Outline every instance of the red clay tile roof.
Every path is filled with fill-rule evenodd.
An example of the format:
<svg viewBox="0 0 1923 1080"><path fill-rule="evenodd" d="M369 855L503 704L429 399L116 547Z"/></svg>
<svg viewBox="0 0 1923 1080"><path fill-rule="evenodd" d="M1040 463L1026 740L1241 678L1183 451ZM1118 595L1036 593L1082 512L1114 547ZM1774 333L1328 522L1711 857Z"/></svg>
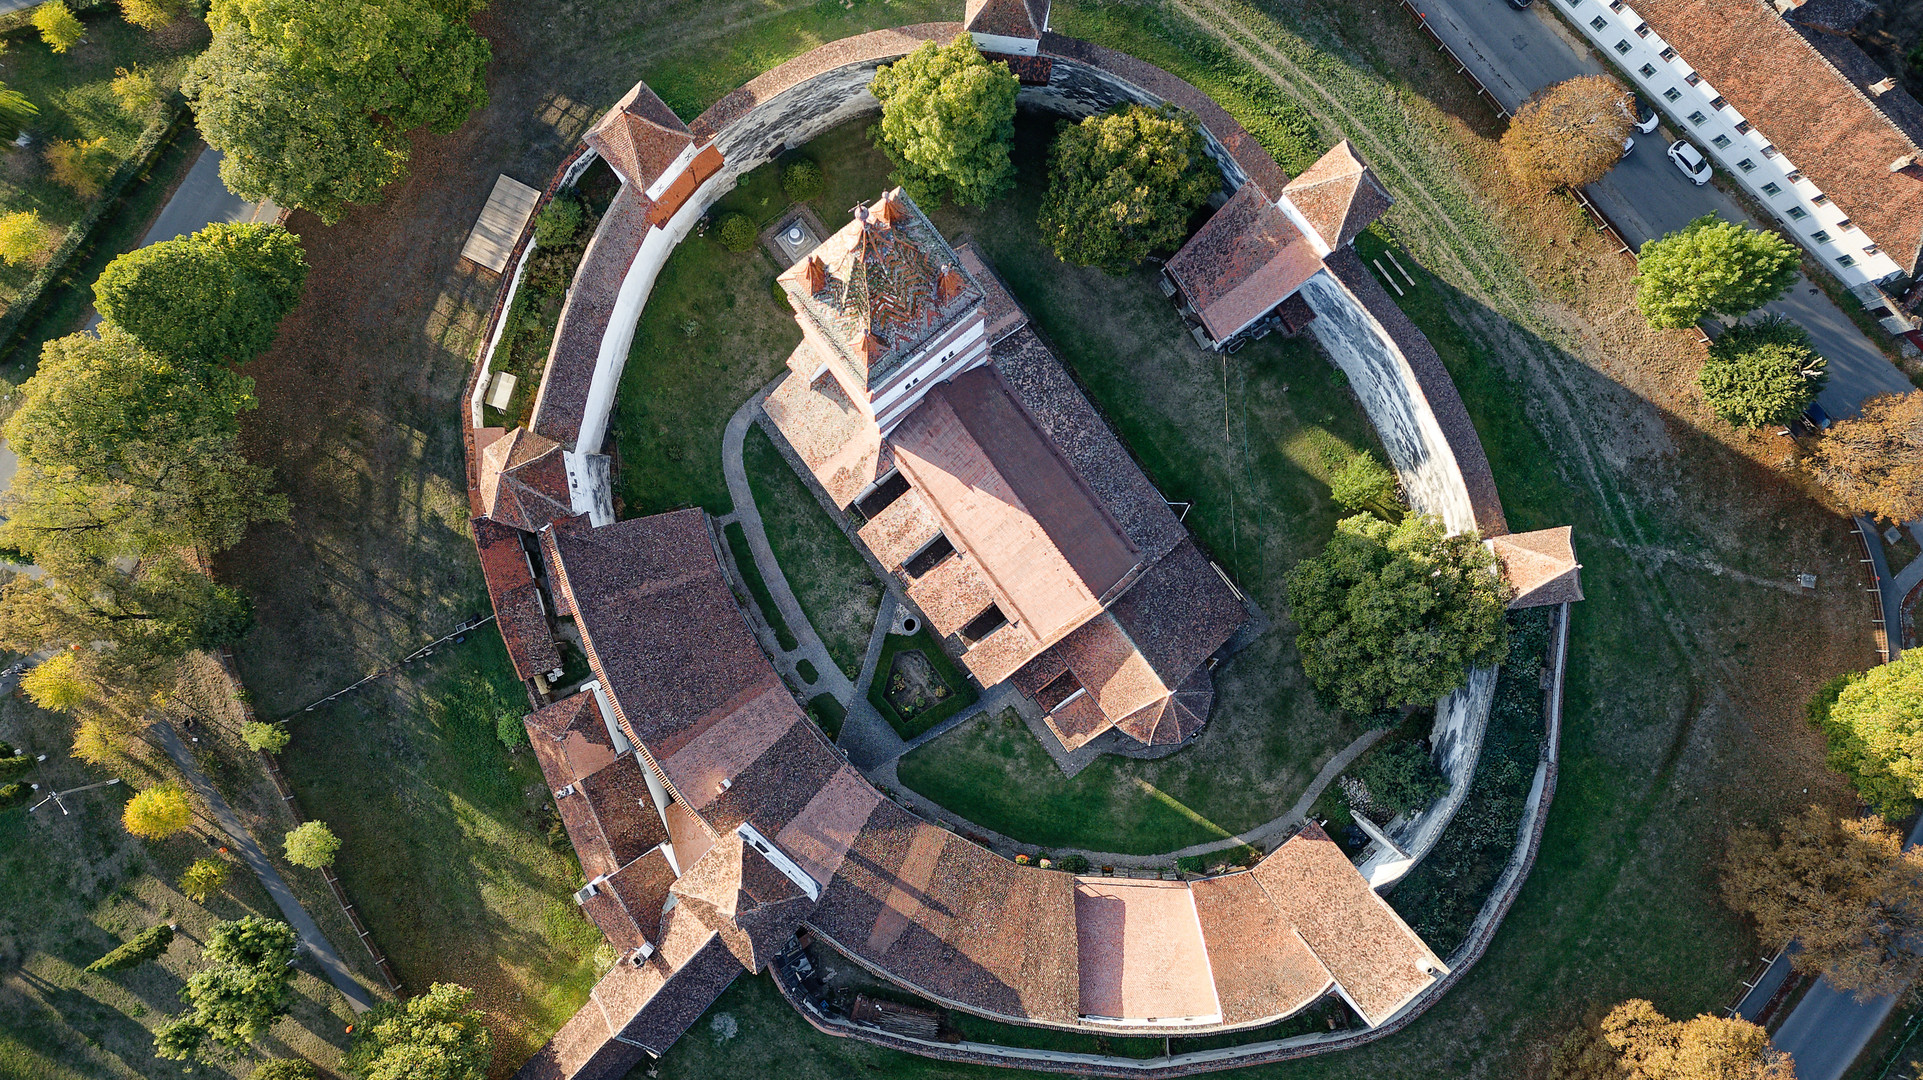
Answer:
<svg viewBox="0 0 1923 1080"><path fill-rule="evenodd" d="M984 310L988 340L992 345L1029 322L1029 318L998 275L989 265L972 243L964 243L954 247L957 256L970 275L984 292Z"/></svg>
<svg viewBox="0 0 1923 1080"><path fill-rule="evenodd" d="M563 795L556 791L555 804L588 878L614 873L667 839L667 833L650 797L640 763L634 755L625 755L574 784L572 794Z"/></svg>
<svg viewBox="0 0 1923 1080"><path fill-rule="evenodd" d="M760 75L719 99L689 125L698 142L708 142L763 104L777 96L820 75L858 65L871 67L901 57L925 42L947 43L964 29L959 21L911 25L875 31L829 42Z"/></svg>
<svg viewBox="0 0 1923 1080"><path fill-rule="evenodd" d="M590 882L597 891L581 903L583 910L620 954L624 955L642 946L659 940L663 909L675 878L673 869L661 848L657 847L613 873Z"/></svg>
<svg viewBox="0 0 1923 1080"><path fill-rule="evenodd" d="M1581 601L1580 566L1573 550L1571 526L1496 537L1488 542L1500 562L1504 575L1515 590L1515 596L1507 605L1511 610Z"/></svg>
<svg viewBox="0 0 1923 1080"><path fill-rule="evenodd" d="M1348 244L1393 204L1393 198L1357 154L1352 144L1345 138L1285 187L1283 195L1290 200L1331 249Z"/></svg>
<svg viewBox="0 0 1923 1080"><path fill-rule="evenodd" d="M640 189L647 189L694 140L685 124L643 82L639 82L585 134L584 140L601 155L626 183Z"/></svg>
<svg viewBox="0 0 1923 1080"><path fill-rule="evenodd" d="M1220 1010L1193 897L1186 883L1083 877L1075 881L1075 917L1077 922L1080 1012L1092 1016L1141 1020L1216 1017Z"/></svg>
<svg viewBox="0 0 1923 1080"><path fill-rule="evenodd" d="M823 364L831 362L805 338L788 360L789 372L764 401L765 413L839 507L845 507L893 466L892 449L882 440L875 422L850 400L837 378L825 375L813 388L808 381Z"/></svg>
<svg viewBox="0 0 1923 1080"><path fill-rule="evenodd" d="M1744 117L1751 122L1908 273L1917 274L1923 249L1923 179L1890 172L1893 160L1920 152L1916 142L1841 74L1764 0L1663 0L1638 5L1637 13Z"/></svg>
<svg viewBox="0 0 1923 1080"><path fill-rule="evenodd" d="M1176 549L1150 567L1109 610L1119 625L1166 685L1174 686L1184 681L1235 635L1249 615L1245 606L1191 539L1185 539Z"/></svg>
<svg viewBox="0 0 1923 1080"><path fill-rule="evenodd" d="M480 481L483 512L491 520L531 533L555 520L573 516L561 448L551 440L518 427L487 445L481 452Z"/></svg>
<svg viewBox="0 0 1923 1080"><path fill-rule="evenodd" d="M534 752L549 787L558 790L600 770L613 762L618 755L612 738L591 692L578 692L548 705L524 718Z"/></svg>
<svg viewBox="0 0 1923 1080"><path fill-rule="evenodd" d="M965 8L964 25L969 32L1006 37L1039 39L1048 24L1050 0L969 0Z"/></svg>
<svg viewBox="0 0 1923 1080"><path fill-rule="evenodd" d="M1066 699L1044 717L1045 722L1068 751L1075 751L1113 728L1115 721L1104 713L1097 699L1089 693L1085 693Z"/></svg>
<svg viewBox="0 0 1923 1080"><path fill-rule="evenodd" d="M519 678L526 680L558 669L563 665L519 530L478 517L471 522L481 565L496 615L496 623Z"/></svg>
<svg viewBox="0 0 1923 1080"><path fill-rule="evenodd" d="M733 831L724 834L714 846L674 884L672 892L688 910L717 932L743 966L756 974L784 949L815 902L755 848Z"/></svg>
<svg viewBox="0 0 1923 1080"><path fill-rule="evenodd" d="M1234 1025L1287 1016L1313 1003L1333 986L1333 978L1251 873L1242 872L1190 883L1224 1023Z"/></svg>
<svg viewBox="0 0 1923 1080"><path fill-rule="evenodd" d="M573 448L583 420L589 389L620 288L648 230L649 203L639 188L623 185L584 254L562 312L537 396L530 425L533 431L566 447L597 454L599 447Z"/></svg>
<svg viewBox="0 0 1923 1080"><path fill-rule="evenodd" d="M827 886L862 827L882 797L852 766L844 765L822 787L819 792L775 838L775 842L820 885Z"/></svg>
<svg viewBox="0 0 1923 1080"><path fill-rule="evenodd" d="M924 499L912 489L903 493L858 530L858 536L881 565L892 572L934 539L940 531L940 524Z"/></svg>
<svg viewBox="0 0 1923 1080"><path fill-rule="evenodd" d="M1225 340L1274 308L1323 266L1320 259L1303 234L1256 184L1244 184L1165 265L1215 341Z"/></svg>
<svg viewBox="0 0 1923 1080"><path fill-rule="evenodd" d="M1116 721L1116 728L1144 745L1156 746L1180 743L1197 733L1206 724L1213 701L1213 685L1208 669L1199 667L1171 693Z"/></svg>

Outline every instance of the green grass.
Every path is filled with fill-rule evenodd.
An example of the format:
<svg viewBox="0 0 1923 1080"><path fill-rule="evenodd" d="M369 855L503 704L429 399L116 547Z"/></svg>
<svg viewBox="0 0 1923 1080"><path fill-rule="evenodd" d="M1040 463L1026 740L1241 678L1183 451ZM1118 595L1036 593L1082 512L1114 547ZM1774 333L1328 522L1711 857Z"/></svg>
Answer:
<svg viewBox="0 0 1923 1080"><path fill-rule="evenodd" d="M811 686L819 680L819 671L811 661L805 658L797 661L796 668L797 672L806 684Z"/></svg>
<svg viewBox="0 0 1923 1080"><path fill-rule="evenodd" d="M831 741L837 739L847 711L832 694L823 693L815 696L808 701L807 708L811 717L820 725Z"/></svg>
<svg viewBox="0 0 1923 1080"><path fill-rule="evenodd" d="M479 632L408 669L405 677L294 720L295 739L281 760L305 814L326 822L344 842L335 869L407 988L418 993L434 982L456 982L476 989L495 1042L497 1062L521 1061L570 1016L613 956L570 898L583 882L571 850L550 848L551 798L530 750L507 751L495 735L498 718L526 714L529 704L496 634Z"/></svg>
<svg viewBox="0 0 1923 1080"><path fill-rule="evenodd" d="M1071 779L1066 779L1023 723L1007 712L999 718L981 714L900 759L897 772L902 784L969 820L1020 841L1048 848L1072 848L1136 855L1160 854L1234 835L1178 799L1141 779L1126 760L1103 755Z"/></svg>
<svg viewBox="0 0 1923 1080"><path fill-rule="evenodd" d="M772 550L806 615L838 667L852 680L859 674L882 595L882 584L758 424L748 431L744 453L745 467Z"/></svg>
<svg viewBox="0 0 1923 1080"><path fill-rule="evenodd" d="M873 678L867 690L868 699L903 739L911 740L974 704L979 694L973 685L940 647L927 629L923 628L912 635L885 634ZM885 694L897 654L911 650L920 652L929 662L936 676L949 692L949 696L910 716L903 716L886 698Z"/></svg>
<svg viewBox="0 0 1923 1080"><path fill-rule="evenodd" d="M782 616L770 593L754 559L742 526L735 522L725 528L731 553L756 605L777 636L778 643L784 651L794 650L798 642Z"/></svg>

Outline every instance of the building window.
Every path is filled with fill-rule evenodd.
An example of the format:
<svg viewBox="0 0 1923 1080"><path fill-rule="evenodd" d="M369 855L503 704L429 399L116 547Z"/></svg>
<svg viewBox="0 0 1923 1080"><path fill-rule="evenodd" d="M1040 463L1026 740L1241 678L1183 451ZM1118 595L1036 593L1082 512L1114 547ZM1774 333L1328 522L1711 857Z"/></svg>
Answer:
<svg viewBox="0 0 1923 1080"><path fill-rule="evenodd" d="M1706 122L1707 116L1699 110L1691 113L1688 118L1693 124L1700 125Z"/></svg>
<svg viewBox="0 0 1923 1080"><path fill-rule="evenodd" d="M1620 12L1625 5L1625 0L1610 0L1609 6L1611 11Z"/></svg>
<svg viewBox="0 0 1923 1080"><path fill-rule="evenodd" d="M1615 48L1618 53L1625 55L1630 51L1632 47L1630 43L1625 39L1616 43Z"/></svg>
<svg viewBox="0 0 1923 1080"><path fill-rule="evenodd" d="M1791 171L1787 178L1790 183L1794 184L1802 182L1804 178L1803 174L1799 171Z"/></svg>
<svg viewBox="0 0 1923 1080"><path fill-rule="evenodd" d="M1838 266L1847 268L1854 265L1855 259L1851 256L1846 254L1838 257L1837 260Z"/></svg>
<svg viewBox="0 0 1923 1080"><path fill-rule="evenodd" d="M1721 110L1727 105L1726 101L1723 96L1719 95L1710 102L1712 109Z"/></svg>
<svg viewBox="0 0 1923 1080"><path fill-rule="evenodd" d="M1835 227L1841 230L1846 231L1853 228L1852 222L1846 218L1838 221Z"/></svg>
<svg viewBox="0 0 1923 1080"><path fill-rule="evenodd" d="M1752 129L1752 125L1746 120L1737 122L1736 129L1740 134L1748 134Z"/></svg>
<svg viewBox="0 0 1923 1080"><path fill-rule="evenodd" d="M1007 624L1008 620L997 604L991 603L989 607L974 618L959 631L959 635L964 643L971 646L989 636Z"/></svg>
<svg viewBox="0 0 1923 1080"><path fill-rule="evenodd" d="M1779 185L1774 182L1764 184L1762 190L1766 196L1775 196L1780 194L1781 189Z"/></svg>
<svg viewBox="0 0 1923 1080"><path fill-rule="evenodd" d="M1766 145L1762 148L1762 152L1766 158L1775 158L1780 152L1772 145Z"/></svg>
<svg viewBox="0 0 1923 1080"><path fill-rule="evenodd" d="M1746 173L1752 171L1755 167L1754 159L1746 158L1737 163L1737 167L1742 171Z"/></svg>
<svg viewBox="0 0 1923 1080"><path fill-rule="evenodd" d="M1713 145L1720 149L1729 147L1731 143L1730 138L1726 135L1718 134L1712 141Z"/></svg>
<svg viewBox="0 0 1923 1080"><path fill-rule="evenodd" d="M1787 215L1791 220L1796 220L1800 221L1808 216L1807 211L1798 205L1788 208Z"/></svg>
<svg viewBox="0 0 1923 1080"><path fill-rule="evenodd" d="M1685 77L1685 81L1693 87L1699 84L1702 80L1700 74L1692 71Z"/></svg>
<svg viewBox="0 0 1923 1080"><path fill-rule="evenodd" d="M1600 31L1607 28L1608 23L1606 18L1601 15L1591 20L1591 25L1595 30Z"/></svg>
<svg viewBox="0 0 1923 1080"><path fill-rule="evenodd" d="M1672 61L1676 58L1677 54L1675 50L1671 47L1665 47L1660 54L1661 59L1667 62Z"/></svg>
<svg viewBox="0 0 1923 1080"><path fill-rule="evenodd" d="M1646 63L1639 69L1644 78L1652 78L1656 73L1656 68L1651 64Z"/></svg>
<svg viewBox="0 0 1923 1080"><path fill-rule="evenodd" d="M1636 27L1635 32L1639 37L1648 37L1651 31L1646 22L1642 22Z"/></svg>
<svg viewBox="0 0 1923 1080"><path fill-rule="evenodd" d="M1880 253L1880 246L1873 244L1867 246L1863 249L1865 254L1868 255L1873 256Z"/></svg>
<svg viewBox="0 0 1923 1080"><path fill-rule="evenodd" d="M1826 194L1818 193L1812 197L1812 203L1816 205L1823 205L1829 202L1829 198Z"/></svg>
<svg viewBox="0 0 1923 1080"><path fill-rule="evenodd" d="M1673 102L1677 101L1681 96L1681 92L1677 89L1672 87L1665 90L1663 94L1666 100Z"/></svg>
<svg viewBox="0 0 1923 1080"><path fill-rule="evenodd" d="M1822 244L1826 244L1831 241L1831 237L1829 233L1823 230L1819 230L1812 234L1812 239L1815 243Z"/></svg>

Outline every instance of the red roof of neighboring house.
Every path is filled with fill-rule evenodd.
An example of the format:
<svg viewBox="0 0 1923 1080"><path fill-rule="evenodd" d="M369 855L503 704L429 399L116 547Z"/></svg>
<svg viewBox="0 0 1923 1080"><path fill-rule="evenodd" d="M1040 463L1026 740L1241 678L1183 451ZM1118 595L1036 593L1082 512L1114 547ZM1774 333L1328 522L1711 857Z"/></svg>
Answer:
<svg viewBox="0 0 1923 1080"><path fill-rule="evenodd" d="M572 784L573 792L563 795L556 789L555 805L589 879L613 873L639 858L668 838L667 832L651 800L640 761L633 755L624 755L594 773Z"/></svg>
<svg viewBox="0 0 1923 1080"><path fill-rule="evenodd" d="M672 891L684 906L718 933L744 967L757 974L788 943L816 901L736 832L724 833L711 849L674 884Z"/></svg>
<svg viewBox="0 0 1923 1080"><path fill-rule="evenodd" d="M1331 249L1348 244L1393 204L1393 198L1357 154L1352 144L1344 139L1286 185L1283 192Z"/></svg>
<svg viewBox="0 0 1923 1080"><path fill-rule="evenodd" d="M518 426L482 449L479 475L483 512L491 520L531 533L555 520L574 516L569 494L567 474L560 445Z"/></svg>
<svg viewBox="0 0 1923 1080"><path fill-rule="evenodd" d="M1664 0L1637 5L1637 13L1752 124L1908 273L1917 274L1923 250L1923 165L1893 173L1891 163L1920 152L1916 140L1879 108L1875 100L1851 83L1764 0Z"/></svg>
<svg viewBox="0 0 1923 1080"><path fill-rule="evenodd" d="M1142 1020L1213 1017L1221 1013L1193 896L1187 884L1180 882L1085 877L1076 879L1075 900L1078 946L1080 1012L1093 1016Z"/></svg>
<svg viewBox="0 0 1923 1080"><path fill-rule="evenodd" d="M657 847L609 875L597 877L592 883L594 894L581 901L583 911L620 954L625 954L659 940L663 909L675 879L674 871L662 848Z"/></svg>
<svg viewBox="0 0 1923 1080"><path fill-rule="evenodd" d="M585 134L584 140L600 154L627 184L646 190L694 141L685 124L643 83L638 83Z"/></svg>
<svg viewBox="0 0 1923 1080"><path fill-rule="evenodd" d="M1229 338L1282 302L1323 266L1320 258L1303 234L1255 183L1245 183L1166 264L1167 273L1174 279L1212 337L1218 341Z"/></svg>
<svg viewBox="0 0 1923 1080"><path fill-rule="evenodd" d="M1050 9L1050 0L969 0L965 7L964 24L968 31L1004 37L1039 39L1047 26Z"/></svg>
<svg viewBox="0 0 1923 1080"><path fill-rule="evenodd" d="M541 595L519 530L478 517L471 522L482 568L496 616L496 622L518 677L524 680L559 669L562 665Z"/></svg>

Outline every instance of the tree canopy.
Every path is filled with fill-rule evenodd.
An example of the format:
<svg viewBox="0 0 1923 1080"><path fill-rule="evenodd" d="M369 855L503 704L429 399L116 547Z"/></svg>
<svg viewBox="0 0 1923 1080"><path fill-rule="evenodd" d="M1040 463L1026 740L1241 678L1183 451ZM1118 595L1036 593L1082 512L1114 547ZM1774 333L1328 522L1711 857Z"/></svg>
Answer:
<svg viewBox="0 0 1923 1080"><path fill-rule="evenodd" d="M88 973L100 974L131 968L157 958L166 952L175 935L174 926L164 923L149 928L87 965L85 969Z"/></svg>
<svg viewBox="0 0 1923 1080"><path fill-rule="evenodd" d="M323 868L331 865L342 843L323 822L311 820L302 823L285 835L284 846L287 858L293 864L310 868Z"/></svg>
<svg viewBox="0 0 1923 1080"><path fill-rule="evenodd" d="M1585 185L1603 177L1622 157L1624 144L1633 126L1633 96L1611 76L1595 75L1573 78L1546 88L1523 103L1501 138L1501 147L1510 171L1525 185L1545 190Z"/></svg>
<svg viewBox="0 0 1923 1080"><path fill-rule="evenodd" d="M97 309L143 347L161 357L198 364L245 363L272 345L281 319L299 302L307 271L299 238L278 224L212 224L193 235L143 246L110 261L94 286Z"/></svg>
<svg viewBox="0 0 1923 1080"><path fill-rule="evenodd" d="M1617 1065L1624 1080L1794 1080L1793 1063L1789 1055L1772 1049L1766 1029L1747 1020L1703 1014L1686 1021L1670 1020L1646 1000L1633 999L1615 1007L1602 1021L1602 1036L1618 1056Z"/></svg>
<svg viewBox="0 0 1923 1080"><path fill-rule="evenodd" d="M176 784L166 783L150 787L135 794L123 808L123 825L131 835L150 840L166 839L186 829L192 823L192 807L186 792Z"/></svg>
<svg viewBox="0 0 1923 1080"><path fill-rule="evenodd" d="M1305 671L1323 702L1358 715L1441 698L1464 684L1469 666L1499 663L1507 655L1506 585L1495 571L1495 557L1471 534L1450 536L1434 516L1410 514L1394 525L1367 514L1339 521L1333 538L1321 554L1298 563L1288 574L1289 604L1301 632L1297 640Z"/></svg>
<svg viewBox="0 0 1923 1080"><path fill-rule="evenodd" d="M1739 316L1783 296L1795 281L1801 257L1796 246L1778 235L1719 220L1712 214L1697 219L1681 229L1645 243L1639 253L1637 308L1654 328L1685 328L1710 315Z"/></svg>
<svg viewBox="0 0 1923 1080"><path fill-rule="evenodd" d="M1820 697L1812 704L1812 716L1829 741L1829 764L1849 777L1859 794L1883 816L1894 821L1909 816L1914 799L1923 796L1923 651L1912 651L1845 682L1834 698Z"/></svg>
<svg viewBox="0 0 1923 1080"><path fill-rule="evenodd" d="M1802 946L1793 958L1797 967L1822 972L1834 986L1866 996L1900 992L1923 972L1923 958L1911 948L1923 926L1923 851L1904 852L1898 831L1875 817L1842 819L1817 807L1785 821L1777 839L1757 829L1742 829L1733 834L1721 883L1726 904L1755 922L1759 936L1772 947L1795 938Z"/></svg>
<svg viewBox="0 0 1923 1080"><path fill-rule="evenodd" d="M1003 61L985 61L969 33L961 33L945 47L927 41L905 57L878 70L869 88L882 103L882 118L870 133L897 168L894 178L915 201L931 209L947 197L962 205L986 205L1013 185L1014 167L1009 153L1019 81Z"/></svg>
<svg viewBox="0 0 1923 1080"><path fill-rule="evenodd" d="M254 617L252 602L240 590L219 584L172 552L151 553L128 570L106 558L49 547L39 557L43 578L17 575L0 588L0 645L24 653L41 647L106 642L109 646L92 659L107 676L142 671L195 650L233 644L251 630Z"/></svg>
<svg viewBox="0 0 1923 1080"><path fill-rule="evenodd" d="M1186 236L1188 219L1222 185L1220 170L1206 153L1206 144L1194 119L1171 106L1155 109L1132 105L1061 126L1050 153L1049 184L1037 222L1044 239L1063 261L1124 274L1154 251L1175 249Z"/></svg>
<svg viewBox="0 0 1923 1080"><path fill-rule="evenodd" d="M409 154L408 133L423 125L440 134L452 131L488 102L484 75L492 50L467 20L485 4L477 0L214 0L207 19L215 34L209 48L196 59L183 84L205 139L223 152L221 179L238 195L311 211L332 224L350 204L378 202L382 188L404 175Z"/></svg>
<svg viewBox="0 0 1923 1080"><path fill-rule="evenodd" d="M1885 393L1863 403L1859 417L1837 420L1815 447L1809 464L1818 480L1849 512L1869 515L1894 524L1923 518L1923 390L1898 395Z"/></svg>
<svg viewBox="0 0 1923 1080"><path fill-rule="evenodd" d="M1712 409L1724 420L1736 426L1751 427L1787 423L1807 409L1827 380L1826 361L1813 350L1807 331L1791 320L1773 316L1757 322L1733 326L1709 346L1709 357L1699 374L1699 382Z"/></svg>
<svg viewBox="0 0 1923 1080"><path fill-rule="evenodd" d="M283 724L271 723L259 721L249 721L242 724L241 731L242 740L249 748L258 752L279 753L291 742L291 731Z"/></svg>
<svg viewBox="0 0 1923 1080"><path fill-rule="evenodd" d="M84 26L62 0L47 0L34 9L30 17L31 24L38 30L45 44L56 54L65 53L84 39Z"/></svg>
<svg viewBox="0 0 1923 1080"><path fill-rule="evenodd" d="M491 1040L480 1013L470 1008L475 992L459 985L436 983L424 994L396 1003L383 1004L363 1019L346 1060L346 1067L364 1080L485 1080L491 1059Z"/></svg>
<svg viewBox="0 0 1923 1080"><path fill-rule="evenodd" d="M209 896L220 890L227 880L229 869L228 864L217 859L203 858L194 861L182 874L177 883L183 894L196 903L205 903Z"/></svg>
<svg viewBox="0 0 1923 1080"><path fill-rule="evenodd" d="M213 926L202 954L203 967L190 976L180 994L189 1009L163 1023L156 1031L156 1052L160 1057L178 1060L229 1056L265 1033L291 1006L295 931L285 923L252 915Z"/></svg>

